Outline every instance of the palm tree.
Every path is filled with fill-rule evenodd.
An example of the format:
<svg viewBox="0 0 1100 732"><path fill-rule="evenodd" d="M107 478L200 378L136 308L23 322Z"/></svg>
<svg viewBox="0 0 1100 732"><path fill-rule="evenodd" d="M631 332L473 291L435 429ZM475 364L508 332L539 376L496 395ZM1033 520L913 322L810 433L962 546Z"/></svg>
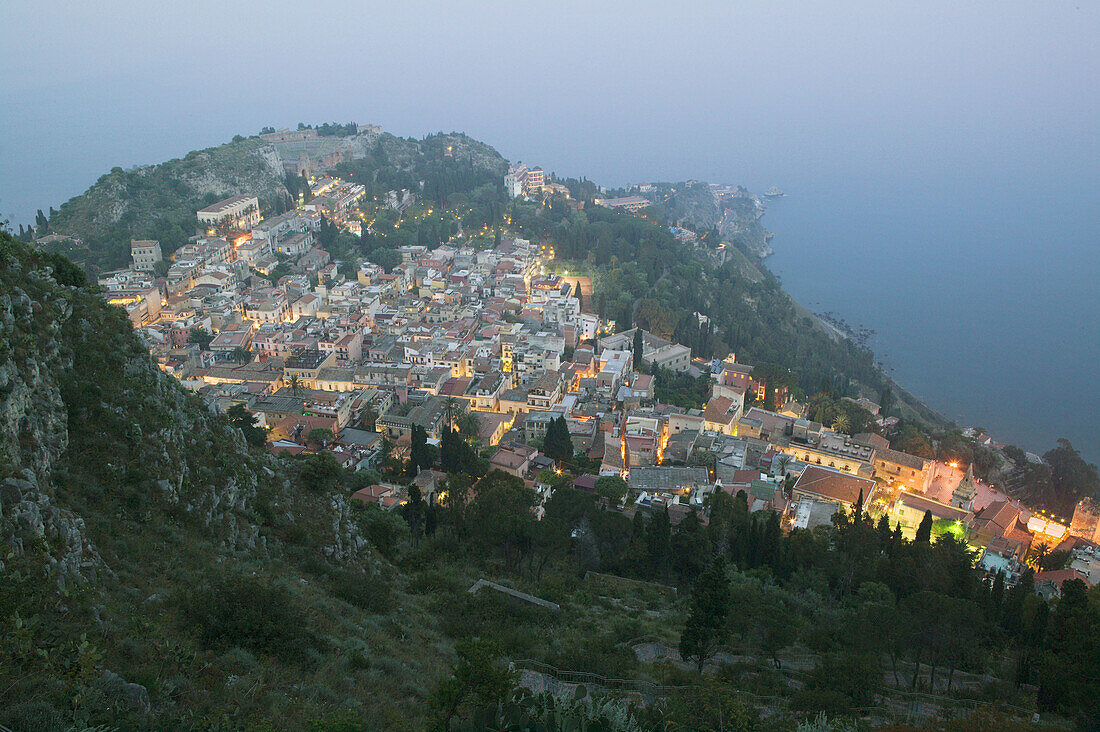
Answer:
<svg viewBox="0 0 1100 732"><path fill-rule="evenodd" d="M299 377L296 375L291 375L289 382L289 387L293 395L298 396L301 391L301 385Z"/></svg>
<svg viewBox="0 0 1100 732"><path fill-rule="evenodd" d="M847 432L850 428L850 420L846 412L840 412L834 419L832 425L833 430L837 432Z"/></svg>
<svg viewBox="0 0 1100 732"><path fill-rule="evenodd" d="M479 435L480 431L480 421L474 413L466 411L458 415L455 419L453 424L460 434L468 440L476 439Z"/></svg>
<svg viewBox="0 0 1100 732"><path fill-rule="evenodd" d="M778 458L776 463L777 473L785 476L787 468L792 459L790 455L785 454L781 454Z"/></svg>
<svg viewBox="0 0 1100 732"><path fill-rule="evenodd" d="M445 401L443 412L444 419L449 427L453 428L457 417L460 413L460 409L458 405L458 400L452 396L448 396Z"/></svg>

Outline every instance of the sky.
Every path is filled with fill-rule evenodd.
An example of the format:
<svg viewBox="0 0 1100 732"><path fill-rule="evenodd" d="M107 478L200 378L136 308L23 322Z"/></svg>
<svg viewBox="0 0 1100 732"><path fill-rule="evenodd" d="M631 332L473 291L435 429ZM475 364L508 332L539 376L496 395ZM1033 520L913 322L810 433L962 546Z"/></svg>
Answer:
<svg viewBox="0 0 1100 732"><path fill-rule="evenodd" d="M331 120L373 121L402 136L460 129L495 144L506 157L535 159L547 168L615 184L639 179L703 177L761 184L800 166L827 173L844 165L853 145L875 150L878 165L912 167L962 153L984 159L1034 155L1060 139L1073 138L1086 147L1058 162L1069 167L1095 164L1100 58L1093 46L1100 30L1100 3L794 3L500 2L452 3L275 2L99 3L5 0L0 5L0 92L7 108L0 118L0 212L16 223L31 220L34 211L79 193L110 167L154 162L267 126Z"/></svg>
<svg viewBox="0 0 1100 732"><path fill-rule="evenodd" d="M896 251L903 262L916 248L943 268L974 267L976 278L1005 252L1048 247L1060 262L1048 277L1072 274L1075 300L1057 306L1051 279L1034 300L1043 322L1072 321L1078 330L1073 354L1020 353L1029 365L1095 358L1100 346L1083 317L1097 313L1097 300L1081 277L1100 268L1096 253L1100 111L1099 3L1093 2L582 2L194 2L167 4L131 1L91 3L3 0L0 11L0 216L16 225L84 190L111 167L153 163L269 126L356 120L408 137L455 129L491 143L506 157L607 184L693 178L797 191L813 212L827 200L862 238L851 251ZM876 319L876 301L839 271L830 283L803 281L778 254L775 266L801 297L816 298L826 284L847 294L859 319L878 330L899 318ZM773 247L801 252L813 247L843 257L839 223L818 244L811 219L784 233L777 211ZM995 266L974 296L997 302L999 277L1027 299L1033 260L1016 258L1013 270ZM1067 372L1062 400L1100 407L1096 387ZM1034 369L996 394L1007 402L1021 389L1042 389ZM1095 419L1076 425L1074 436L1100 455ZM962 352L953 384L980 379ZM1006 321L998 325L1001 340L1019 338ZM905 239L917 228L939 246ZM871 200L884 206L872 218L861 215ZM969 414L976 404L950 405L944 411ZM924 217L941 220L945 226L922 228ZM1051 226L1033 226L1049 213Z"/></svg>

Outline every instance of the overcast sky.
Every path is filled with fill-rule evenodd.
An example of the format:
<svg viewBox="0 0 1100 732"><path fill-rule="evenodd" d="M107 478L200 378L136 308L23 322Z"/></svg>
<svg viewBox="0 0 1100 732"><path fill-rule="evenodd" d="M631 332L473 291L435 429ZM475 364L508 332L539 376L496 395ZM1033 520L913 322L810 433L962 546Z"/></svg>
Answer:
<svg viewBox="0 0 1100 732"><path fill-rule="evenodd" d="M18 223L82 190L112 166L154 162L270 125L329 120L374 122L401 136L460 129L494 144L505 156L612 183L653 178L704 177L759 185L849 164L855 144L869 165L913 167L959 154L969 166L1009 155L1031 160L1054 154L1058 166L1096 165L1100 2L882 3L756 3L424 2L67 2L4 0L0 4L0 140L0 212Z"/></svg>

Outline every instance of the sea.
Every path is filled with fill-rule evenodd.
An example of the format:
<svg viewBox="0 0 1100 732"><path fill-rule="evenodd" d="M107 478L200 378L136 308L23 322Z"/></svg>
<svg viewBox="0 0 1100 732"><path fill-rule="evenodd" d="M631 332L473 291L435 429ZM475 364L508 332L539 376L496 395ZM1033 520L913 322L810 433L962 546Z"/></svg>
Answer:
<svg viewBox="0 0 1100 732"><path fill-rule="evenodd" d="M1100 462L1100 241L1100 207L1097 187L1073 179L982 176L964 169L946 176L942 167L930 178L854 178L832 183L798 179L781 186L786 196L768 199L763 223L774 235L771 244L776 253L765 261L794 298L816 313L831 313L851 325L875 331L868 343L893 379L928 405L962 426L984 427L997 442L1012 443L1041 455L1064 436L1091 462Z"/></svg>

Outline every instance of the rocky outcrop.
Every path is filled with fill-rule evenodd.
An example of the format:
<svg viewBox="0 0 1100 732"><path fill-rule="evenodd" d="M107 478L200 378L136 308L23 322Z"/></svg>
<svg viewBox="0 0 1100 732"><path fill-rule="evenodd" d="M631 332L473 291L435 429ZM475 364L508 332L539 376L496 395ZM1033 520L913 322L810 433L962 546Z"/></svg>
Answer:
<svg viewBox="0 0 1100 732"><path fill-rule="evenodd" d="M273 456L252 452L240 432L156 367L123 315L90 291L58 284L42 255L0 234L0 429L17 439L0 441L0 558L40 560L48 576L62 587L116 577L102 556L119 556L117 547L103 554L95 544L111 539L90 529L110 532L128 520L155 525L165 522L170 511L227 556L255 559L281 553L276 532L261 517L287 514L287 522L307 522L312 543L329 562L343 563L368 551L345 497L304 492L295 482L296 467Z"/></svg>
<svg viewBox="0 0 1100 732"><path fill-rule="evenodd" d="M32 551L44 558L48 574L53 577L61 588L94 582L105 573L112 574L87 536L84 520L71 512L53 505L51 497L39 487L34 473L28 469L24 471L23 478L9 478L0 483L0 544L7 546L7 557L17 559ZM0 559L0 571L4 570L4 562Z"/></svg>

